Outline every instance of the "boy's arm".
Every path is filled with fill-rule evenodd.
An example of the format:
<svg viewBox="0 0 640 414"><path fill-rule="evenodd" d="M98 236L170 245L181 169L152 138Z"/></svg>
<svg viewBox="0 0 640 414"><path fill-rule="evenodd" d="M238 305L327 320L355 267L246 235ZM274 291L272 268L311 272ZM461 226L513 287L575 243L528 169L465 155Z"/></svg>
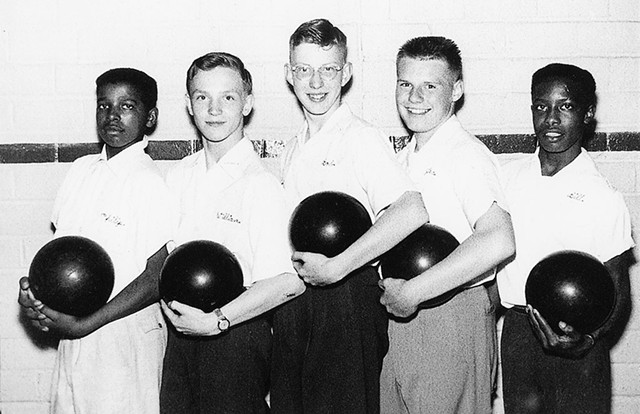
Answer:
<svg viewBox="0 0 640 414"><path fill-rule="evenodd" d="M383 279L380 283L381 288L385 291L381 299L381 303L386 306L388 312L399 317L408 317L416 313L420 303L438 296L455 288L471 282L497 266L497 265L515 253L515 244L510 215L494 202L488 210L475 223L473 234L465 240L446 258L433 266L418 276L407 281L393 278Z"/></svg>
<svg viewBox="0 0 640 414"><path fill-rule="evenodd" d="M342 253L332 258L328 258L321 254L305 252L294 252L292 258L296 271L305 282L319 286L328 285L339 281L353 271L371 262L400 242L424 223L428 222L429 218L420 193L416 191L407 191L390 205L368 231Z"/></svg>
<svg viewBox="0 0 640 414"><path fill-rule="evenodd" d="M38 307L40 313L46 317L40 319L39 323L43 330L53 330L66 337L79 338L87 335L107 324L132 314L159 300L159 277L161 268L168 254L167 250L164 245L148 259L145 270L111 300L96 312L85 317L78 317L58 312L40 303Z"/></svg>
<svg viewBox="0 0 640 414"><path fill-rule="evenodd" d="M574 330L572 326L561 323L560 327L565 334L561 335L556 334L544 318L535 310L529 306L528 310L533 329L541 344L544 349L556 355L574 359L586 355L594 345L596 341L605 336L625 318L630 309L631 298L630 291L629 269L635 262L633 250L630 249L604 263L613 280L616 293L616 303L611 315L604 325L592 333L584 335Z"/></svg>
<svg viewBox="0 0 640 414"><path fill-rule="evenodd" d="M305 285L295 273L283 273L273 277L257 281L238 297L222 307L221 311L230 322L232 327L262 314L302 294L305 290ZM174 301L167 304L162 301L161 303L165 314L179 332L189 335L207 336L219 334L218 319L214 312L206 313L196 308Z"/></svg>

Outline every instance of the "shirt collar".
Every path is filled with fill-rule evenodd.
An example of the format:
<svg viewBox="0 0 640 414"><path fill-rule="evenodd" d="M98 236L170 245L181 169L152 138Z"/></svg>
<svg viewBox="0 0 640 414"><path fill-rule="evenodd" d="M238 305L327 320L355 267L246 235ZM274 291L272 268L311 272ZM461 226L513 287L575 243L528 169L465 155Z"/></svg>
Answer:
<svg viewBox="0 0 640 414"><path fill-rule="evenodd" d="M132 163L131 160L146 155L145 150L149 142L148 137L145 136L141 141L135 143L121 151L116 155L107 160L106 145L104 145L98 157L98 162L105 162L108 167L115 173L121 175L125 175L135 167L135 163Z"/></svg>
<svg viewBox="0 0 640 414"><path fill-rule="evenodd" d="M310 140L314 140L319 136L326 135L335 136L336 132L344 128L346 122L354 116L347 103L342 103L330 117L318 132ZM305 120L302 128L298 135L298 144L304 145L308 129L308 122Z"/></svg>
<svg viewBox="0 0 640 414"><path fill-rule="evenodd" d="M437 129L424 146L420 149L419 153L424 153L433 151L433 148L445 145L450 144L452 133L454 131L460 127L460 123L455 114L454 114L441 125ZM414 153L417 145L417 140L414 136L407 145L407 148L410 153Z"/></svg>
<svg viewBox="0 0 640 414"><path fill-rule="evenodd" d="M584 172L591 171L594 164L590 157L588 156L588 152L583 148L581 148L580 154L566 166L551 177L544 177L546 178L561 177L570 174L572 175L577 174L581 174ZM537 146L530 167L535 171L538 176L542 176L541 163L539 157L539 146Z"/></svg>
<svg viewBox="0 0 640 414"><path fill-rule="evenodd" d="M215 165L211 170L212 174L215 171L220 171L224 173L234 180L239 178L243 175L244 171L256 154L252 141L247 137L245 136L233 146ZM199 160L204 170L206 171L206 160L203 152Z"/></svg>

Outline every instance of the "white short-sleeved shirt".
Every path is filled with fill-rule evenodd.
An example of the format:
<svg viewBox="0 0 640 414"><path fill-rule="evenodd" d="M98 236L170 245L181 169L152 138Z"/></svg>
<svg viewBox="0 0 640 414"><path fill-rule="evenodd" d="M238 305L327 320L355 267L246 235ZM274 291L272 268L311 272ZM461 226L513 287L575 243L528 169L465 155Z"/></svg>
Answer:
<svg viewBox="0 0 640 414"><path fill-rule="evenodd" d="M584 149L577 158L553 176L542 176L538 151L533 155L511 162L504 166L505 182L505 191L510 208L516 241L516 257L498 275L498 285L503 306L526 305L525 286L530 270L542 259L551 253L563 250L577 250L593 255L603 263L633 247L629 213L622 195L610 186L606 179L600 174L588 153Z"/></svg>
<svg viewBox="0 0 640 414"><path fill-rule="evenodd" d="M291 204L295 205L308 196L323 191L341 191L354 197L363 204L373 218L407 191L417 191L402 168L394 159L394 155L387 138L382 131L355 116L346 104L342 104L330 118L317 134L306 140L308 125L306 121L298 135L288 143L283 159L281 171L284 186Z"/></svg>
<svg viewBox="0 0 640 414"><path fill-rule="evenodd" d="M412 139L398 154L398 160L407 170L410 177L421 192L431 223L447 229L461 243L472 234L476 221L487 212L494 202L508 212L502 187L500 167L494 154L479 140L464 129L455 115L443 123L424 146L416 153L416 139ZM492 274L480 283L494 278Z"/></svg>
<svg viewBox="0 0 640 414"><path fill-rule="evenodd" d="M167 184L179 201L180 219L175 241L178 245L195 240L210 240L221 244L229 249L237 258L243 271L245 286L249 286L256 281L287 272L295 273L290 260L291 253L287 233L290 211L285 200L284 191L275 176L266 170L248 138L243 138L208 171L203 150L186 157L175 165L167 174Z"/></svg>
<svg viewBox="0 0 640 414"><path fill-rule="evenodd" d="M144 151L149 141L145 138L142 142L135 143L107 161L104 147L100 154L84 156L76 160L69 171L57 195L52 216L52 222L56 229L55 236L78 235L94 240L106 250L113 262L115 271L115 281L112 298L145 270L148 259L171 239L177 223L177 210L160 171Z"/></svg>

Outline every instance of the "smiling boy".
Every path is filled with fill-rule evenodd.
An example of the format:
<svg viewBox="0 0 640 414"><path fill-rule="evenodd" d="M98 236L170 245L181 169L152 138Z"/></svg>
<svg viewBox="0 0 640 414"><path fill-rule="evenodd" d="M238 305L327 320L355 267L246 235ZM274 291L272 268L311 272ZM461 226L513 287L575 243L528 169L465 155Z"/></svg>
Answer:
<svg viewBox="0 0 640 414"><path fill-rule="evenodd" d="M228 53L213 52L194 60L187 73L187 107L202 138L203 149L178 162L167 174L167 183L180 204L180 221L175 239L178 245L194 240L211 240L226 246L239 261L244 277L245 292L229 303L208 313L175 301L162 305L165 314L176 329L170 330L162 382L161 412L169 414L222 413L267 413L268 409L265 399L268 393L271 341L271 327L264 313L304 292L304 285L292 268L286 230L289 213L280 183L262 164L250 140L244 133L244 118L253 110L252 77L240 59Z"/></svg>
<svg viewBox="0 0 640 414"><path fill-rule="evenodd" d="M410 142L397 156L421 192L432 223L446 229L460 241L460 245L451 255L411 280L387 278L381 282L384 288L381 301L395 318L389 321L389 353L385 359L381 376L381 411L385 413L490 413L492 389L496 362L495 314L484 285L493 281L495 267L513 253L514 245L510 217L506 210L497 160L478 139L463 129L455 114L455 104L463 95L462 64L459 50L453 41L440 37L420 37L409 40L401 47L397 55L396 103L399 114L412 135ZM461 292L442 305L427 309L418 309L419 304L454 289L459 288Z"/></svg>
<svg viewBox="0 0 640 414"><path fill-rule="evenodd" d="M628 267L633 261L630 221L628 210L620 193L613 189L599 172L590 156L582 147L594 120L596 99L596 84L590 72L572 65L553 63L533 73L531 88L531 108L533 124L538 146L534 154L505 165L505 190L512 214L517 245L517 256L498 274L498 286L502 303L507 309L503 326L501 347L503 378L503 394L506 413L608 413L611 409L611 386L608 332L617 325L628 308L630 301ZM592 333L582 334L561 322L562 335L557 334L537 311L526 305L525 288L527 278L534 265L549 254L561 250L578 250L592 255L604 262L614 280L617 300L612 316L604 326Z"/></svg>
<svg viewBox="0 0 640 414"><path fill-rule="evenodd" d="M162 361L166 340L166 329L158 301L158 275L167 253L165 245L171 238L177 221L177 213L160 172L144 150L148 143L145 133L156 125L158 115L156 81L143 72L128 67L108 70L96 80L97 105L96 114L97 134L104 143L101 154L81 157L73 163L57 195L52 220L56 237L71 235L84 236L97 242L106 250L114 263L115 283L111 300L91 316L75 317L57 312L36 301L30 291L27 277L21 280L20 303L40 329L55 331L64 337L59 344L52 387L51 413L100 413L129 412L156 414L159 410L159 395Z"/></svg>
<svg viewBox="0 0 640 414"><path fill-rule="evenodd" d="M271 400L273 413L376 413L379 409L379 374L382 361L387 349L387 317L379 303L378 274L369 263L399 242L428 219L419 194L395 160L383 133L354 115L346 104L341 103L342 89L351 79L352 65L347 60L347 37L327 20L319 19L304 23L291 35L289 45L289 61L285 66L285 76L302 108L305 123L297 136L290 141L283 156L282 169L285 190L294 205L309 195L322 191L341 191L358 199L376 220L372 228L344 252L332 258L310 252L294 252L292 257L298 274L309 286L302 296L279 309L274 316L274 353Z"/></svg>

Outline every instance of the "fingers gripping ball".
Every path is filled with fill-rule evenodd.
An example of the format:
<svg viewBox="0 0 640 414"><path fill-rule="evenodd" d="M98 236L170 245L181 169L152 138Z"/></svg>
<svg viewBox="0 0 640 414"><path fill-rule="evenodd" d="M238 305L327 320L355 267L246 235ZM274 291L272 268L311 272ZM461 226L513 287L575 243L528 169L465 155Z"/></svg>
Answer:
<svg viewBox="0 0 640 414"><path fill-rule="evenodd" d="M604 324L612 313L616 300L616 295L614 283L605 266L597 258L582 252L567 250L554 253L541 260L531 271L526 283L525 292L527 303L536 308L558 334L563 334L558 326L559 320L567 323L583 334L591 333Z"/></svg>
<svg viewBox="0 0 640 414"><path fill-rule="evenodd" d="M416 230L382 256L380 263L382 276L386 278L400 278L408 280L421 274L428 269L445 258L458 247L459 243L455 237L446 230L438 226L427 223ZM438 306L450 300L458 291L454 289L437 297L422 303L420 308L428 308Z"/></svg>
<svg viewBox="0 0 640 414"><path fill-rule="evenodd" d="M314 194L306 198L297 206L292 215L289 227L290 241L295 251L320 253L328 257L336 256L345 250L368 230L372 225L371 219L366 209L358 200L351 196L340 192L327 191Z"/></svg>
<svg viewBox="0 0 640 414"><path fill-rule="evenodd" d="M224 246L216 242L205 240L196 240L178 246L166 259L161 272L159 289L161 297L167 302L174 300L200 309L205 312L209 312L228 303L243 292L243 274L239 263L233 253Z"/></svg>
<svg viewBox="0 0 640 414"><path fill-rule="evenodd" d="M64 236L53 240L43 246L36 254L30 266L29 273L30 287L35 297L52 309L67 314L77 316L86 316L98 310L107 302L112 292L114 284L114 267L108 254L99 244L87 238L76 236Z"/></svg>

